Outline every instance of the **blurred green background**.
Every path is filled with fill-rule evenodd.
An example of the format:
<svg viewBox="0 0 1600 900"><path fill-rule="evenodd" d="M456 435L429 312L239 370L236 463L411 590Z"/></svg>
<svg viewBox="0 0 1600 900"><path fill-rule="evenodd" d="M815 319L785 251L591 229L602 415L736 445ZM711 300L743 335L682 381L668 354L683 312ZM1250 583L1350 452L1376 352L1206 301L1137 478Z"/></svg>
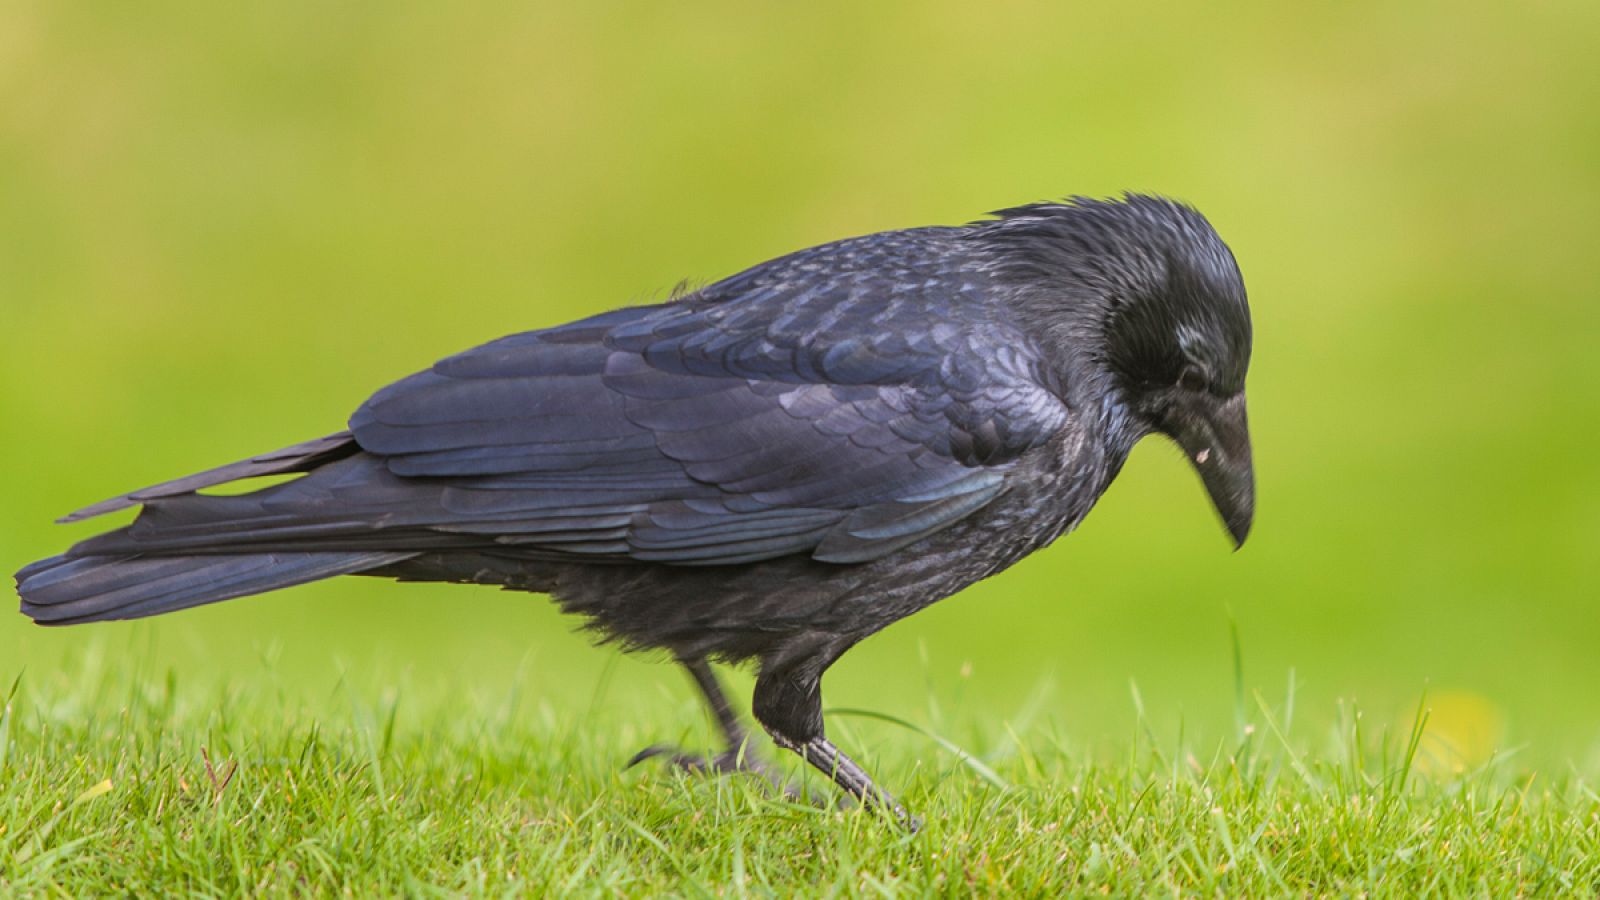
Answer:
<svg viewBox="0 0 1600 900"><path fill-rule="evenodd" d="M804 4L72 4L9 2L0 7L0 569L9 572L105 525L51 526L52 517L117 492L333 431L372 389L483 340L661 296L680 279L712 279L801 246L879 229L966 221L994 208L1073 193L1165 192L1198 204L1236 251L1252 295L1258 335L1250 388L1261 488L1255 535L1234 555L1179 454L1149 440L1077 535L860 646L826 680L827 702L923 716L934 702L1000 721L1034 701L1070 736L1112 746L1132 735L1131 680L1159 728L1222 735L1234 722L1230 616L1241 634L1246 684L1280 700L1292 668L1303 714L1329 721L1342 700L1385 722L1408 716L1424 688L1484 746L1518 746L1540 764L1592 761L1600 742L1600 470L1592 460L1599 413L1600 6L1590 0L1468 5L1438 1L1400 4ZM520 672L553 705L654 704L689 693L672 668L597 650L543 599L480 589L344 579L140 623L52 631L0 614L0 676L67 688L85 665L125 664L222 687L273 659L284 691L317 709L343 674L489 694Z"/></svg>

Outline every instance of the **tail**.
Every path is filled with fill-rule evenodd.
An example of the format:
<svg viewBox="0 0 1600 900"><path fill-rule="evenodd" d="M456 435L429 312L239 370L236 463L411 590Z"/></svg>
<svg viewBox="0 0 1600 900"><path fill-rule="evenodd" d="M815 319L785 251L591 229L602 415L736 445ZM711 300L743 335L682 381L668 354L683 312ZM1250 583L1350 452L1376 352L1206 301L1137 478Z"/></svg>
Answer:
<svg viewBox="0 0 1600 900"><path fill-rule="evenodd" d="M31 564L16 574L22 612L41 625L64 625L98 621L140 618L384 566L411 557L412 553L378 552L277 552L233 555L149 557L56 556Z"/></svg>
<svg viewBox="0 0 1600 900"><path fill-rule="evenodd" d="M227 524L213 516L204 526L213 529L213 539L188 547L143 546L125 539L135 528L123 528L83 542L65 554L30 564L15 575L23 613L43 625L62 625L105 620L139 618L263 592L335 576L371 570L414 556L414 552L392 552L387 547L275 548L232 546L222 532ZM61 520L75 521L143 504L147 515L167 506L220 514L244 505L253 516L265 514L244 498L200 497L194 491L256 476L309 472L354 456L359 450L349 432L342 432L100 502ZM251 496L262 498L274 495L271 488Z"/></svg>

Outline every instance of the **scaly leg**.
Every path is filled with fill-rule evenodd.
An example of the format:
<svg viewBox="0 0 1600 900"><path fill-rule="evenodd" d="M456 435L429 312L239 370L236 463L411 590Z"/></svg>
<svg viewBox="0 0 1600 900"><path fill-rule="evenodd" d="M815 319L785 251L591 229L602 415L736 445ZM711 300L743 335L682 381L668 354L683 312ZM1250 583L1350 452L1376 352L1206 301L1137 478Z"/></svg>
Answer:
<svg viewBox="0 0 1600 900"><path fill-rule="evenodd" d="M923 824L918 817L912 815L895 799L875 783L866 771L823 736L819 735L797 744L773 733L775 743L798 754L816 769L828 775L836 784L863 804L885 813L912 832L919 831Z"/></svg>
<svg viewBox="0 0 1600 900"><path fill-rule="evenodd" d="M888 815L913 832L921 828L921 822L874 782L864 769L832 744L824 735L820 687L821 674L853 641L818 634L766 659L757 680L753 702L754 716L767 730L777 745L796 753L812 766L827 775L842 789L862 803Z"/></svg>

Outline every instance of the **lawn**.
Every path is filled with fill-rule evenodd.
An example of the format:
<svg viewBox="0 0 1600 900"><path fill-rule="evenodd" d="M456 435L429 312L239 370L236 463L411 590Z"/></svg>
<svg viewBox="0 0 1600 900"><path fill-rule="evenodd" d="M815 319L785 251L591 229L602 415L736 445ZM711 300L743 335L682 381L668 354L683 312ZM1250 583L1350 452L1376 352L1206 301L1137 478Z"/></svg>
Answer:
<svg viewBox="0 0 1600 900"><path fill-rule="evenodd" d="M651 705L603 702L560 706L540 699L531 663L497 685L416 684L402 671L351 673L309 699L284 689L281 662L267 656L240 665L231 683L202 684L111 656L103 641L54 673L25 673L12 688L0 734L0 892L71 895L506 894L688 895L1163 894L1591 895L1600 888L1600 803L1594 771L1529 772L1510 753L1466 767L1446 736L1429 727L1426 699L1410 723L1379 727L1357 707L1297 710L1292 680L1276 692L1236 694L1237 728L1224 739L1202 740L1149 718L1132 691L1128 733L1112 746L1087 746L1048 714L1044 690L1002 714L940 715L933 699L909 721L838 708L828 718L835 738L857 749L927 822L915 836L867 811L836 805L830 786L788 767L804 798L787 802L753 777L700 778L650 766L621 769L634 749L666 735L696 746L710 738L686 693Z"/></svg>

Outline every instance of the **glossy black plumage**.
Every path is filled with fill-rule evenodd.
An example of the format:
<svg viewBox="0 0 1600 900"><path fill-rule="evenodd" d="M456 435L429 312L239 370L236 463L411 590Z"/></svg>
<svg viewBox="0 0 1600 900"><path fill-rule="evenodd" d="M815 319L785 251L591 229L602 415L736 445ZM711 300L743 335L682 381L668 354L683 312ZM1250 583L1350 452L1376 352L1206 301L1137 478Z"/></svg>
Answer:
<svg viewBox="0 0 1600 900"><path fill-rule="evenodd" d="M1230 529L1241 542L1254 505L1242 391L1251 335L1243 288L1231 255L1197 212L1162 199L1133 197L1022 207L970 226L887 232L811 248L760 265L668 303L626 309L485 344L381 390L353 414L347 431L95 505L69 519L143 504L138 520L18 573L24 612L47 625L136 617L343 573L498 585L547 593L627 645L670 649L707 685L706 658L759 661L755 714L780 743L840 775L845 758L823 740L817 686L823 669L860 638L1017 560L1080 522L1142 435L1163 430L1189 451ZM301 477L254 493L220 498L194 491L239 478L288 472Z"/></svg>

